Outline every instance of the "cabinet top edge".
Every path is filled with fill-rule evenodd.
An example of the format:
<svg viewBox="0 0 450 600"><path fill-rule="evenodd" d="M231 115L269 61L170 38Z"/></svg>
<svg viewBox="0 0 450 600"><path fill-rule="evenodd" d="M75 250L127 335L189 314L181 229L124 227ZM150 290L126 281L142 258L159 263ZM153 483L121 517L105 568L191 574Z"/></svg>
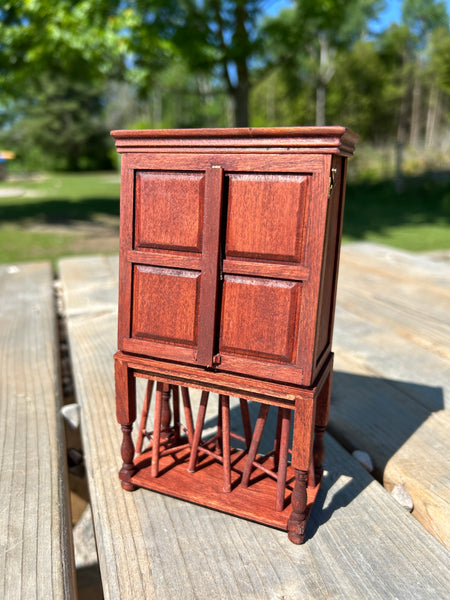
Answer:
<svg viewBox="0 0 450 600"><path fill-rule="evenodd" d="M160 148L166 149L171 148L175 151L181 151L187 148L207 149L211 150L223 148L244 148L276 151L278 149L304 150L333 153L337 153L348 156L352 155L359 136L349 129L338 126L329 126L325 127L288 127L228 128L176 129L156 129L114 130L110 133L116 141L117 152L142 151Z"/></svg>

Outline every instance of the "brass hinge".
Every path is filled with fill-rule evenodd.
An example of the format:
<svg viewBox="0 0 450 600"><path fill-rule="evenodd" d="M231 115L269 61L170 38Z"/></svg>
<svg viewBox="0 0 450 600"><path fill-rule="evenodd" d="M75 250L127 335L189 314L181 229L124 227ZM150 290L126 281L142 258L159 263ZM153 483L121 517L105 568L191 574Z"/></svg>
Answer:
<svg viewBox="0 0 450 600"><path fill-rule="evenodd" d="M337 169L336 168L332 168L330 174L329 181L329 185L328 198L330 198L332 194L333 190L336 180Z"/></svg>

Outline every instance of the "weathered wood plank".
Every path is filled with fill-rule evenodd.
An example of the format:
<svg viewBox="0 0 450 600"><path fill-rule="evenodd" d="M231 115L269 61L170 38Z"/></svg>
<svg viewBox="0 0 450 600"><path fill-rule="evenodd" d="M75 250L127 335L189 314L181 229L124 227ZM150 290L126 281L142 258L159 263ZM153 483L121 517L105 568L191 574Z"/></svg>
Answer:
<svg viewBox="0 0 450 600"><path fill-rule="evenodd" d="M413 499L414 505L413 515L445 545L450 546L450 473L449 450L450 412L443 410L432 412L428 411L394 383L362 367L353 359L351 354L345 353L341 349L336 359L329 430L349 450L363 450L369 453L373 461L376 475L389 491L397 484L402 484Z"/></svg>
<svg viewBox="0 0 450 600"><path fill-rule="evenodd" d="M127 493L120 487L117 472L121 465L120 452L121 435L115 420L113 363L112 356L116 348L116 310L99 312L93 299L96 272L104 274L102 285L107 287L115 298L112 283L118 275L105 259L93 256L90 269L78 269L76 258L60 262L77 398L81 405L83 440L105 598L151 597L160 599L261 598L319 599L324 598L395 598L410 599L447 598L450 588L450 577L447 570L448 552L408 514L331 438L327 437L327 471L318 504L314 509L308 525L307 540L303 546L295 546L289 542L285 533L145 490ZM83 307L82 289L91 289ZM92 273L92 279L87 282L87 272Z"/></svg>
<svg viewBox="0 0 450 600"><path fill-rule="evenodd" d="M370 264L372 270L380 266L383 273L389 273L396 279L420 280L430 286L435 286L441 294L445 289L449 295L450 274L448 264L443 261L435 260L423 254L409 252L370 242L357 242L343 245L341 257L344 261L350 260L364 268L365 265Z"/></svg>
<svg viewBox="0 0 450 600"><path fill-rule="evenodd" d="M401 336L388 325L370 321L370 315L362 317L338 305L336 311L334 334L334 350L338 357L341 352L349 353L369 371L392 381L420 404L430 411L450 408L450 361Z"/></svg>
<svg viewBox="0 0 450 600"><path fill-rule="evenodd" d="M343 247L335 328L336 371L334 380L330 421L330 430L348 450L365 450L372 456L376 474L389 490L396 484L401 483L414 501L414 515L445 545L450 546L450 437L450 412L443 409L450 404L450 363L442 349L444 342L443 332L450 327L450 314L443 310L450 280L450 267L429 260L367 244L357 244ZM427 331L430 338L426 341L419 340Z"/></svg>
<svg viewBox="0 0 450 600"><path fill-rule="evenodd" d="M0 597L10 600L30 598L55 599L75 597L73 556L63 429L59 411L61 399L58 367L56 323L51 266L45 262L13 266L0 266L0 460Z"/></svg>
<svg viewBox="0 0 450 600"><path fill-rule="evenodd" d="M386 254L386 259L378 256L373 260L368 252L360 257L352 245L343 248L340 270L338 293L338 302L339 306L373 322L387 326L406 339L450 361L450 322L449 317L450 295L450 278L445 278L443 272L439 272L439 280L421 272L416 275L418 269L408 272L407 262L404 258L405 253ZM396 271L395 260L400 255ZM429 260L430 270L435 264Z"/></svg>

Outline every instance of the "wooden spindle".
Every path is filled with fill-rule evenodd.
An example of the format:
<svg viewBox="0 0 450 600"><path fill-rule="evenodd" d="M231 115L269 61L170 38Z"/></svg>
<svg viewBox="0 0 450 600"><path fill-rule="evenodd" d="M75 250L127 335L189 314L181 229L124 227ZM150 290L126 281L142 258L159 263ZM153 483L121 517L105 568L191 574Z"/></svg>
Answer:
<svg viewBox="0 0 450 600"><path fill-rule="evenodd" d="M157 477L159 470L159 459L160 449L161 433L162 411L163 383L158 382L156 387L153 431L152 455L151 470L151 477Z"/></svg>
<svg viewBox="0 0 450 600"><path fill-rule="evenodd" d="M315 434L313 448L313 457L314 471L315 481L320 481L322 477L323 473L323 462L325 454L324 438L324 434L326 430L326 426L321 426L315 425Z"/></svg>
<svg viewBox="0 0 450 600"><path fill-rule="evenodd" d="M190 445L192 446L194 433L194 429L193 422L191 406L188 388L182 386L181 390L185 417L187 434L188 440Z"/></svg>
<svg viewBox="0 0 450 600"><path fill-rule="evenodd" d="M242 477L241 486L245 488L249 486L249 481L253 465L259 446L269 410L269 405L261 404L250 446L247 457L246 463Z"/></svg>
<svg viewBox="0 0 450 600"><path fill-rule="evenodd" d="M144 400L143 408L140 421L136 444L136 451L138 454L142 452L143 439L145 434L147 425L149 409L150 409L151 398L154 382L153 380L148 380Z"/></svg>
<svg viewBox="0 0 450 600"><path fill-rule="evenodd" d="M167 383L162 383L161 408L161 422L160 426L161 430L160 435L160 439L163 441L167 441L170 437L170 424L171 420L170 399L170 392L171 386Z"/></svg>
<svg viewBox="0 0 450 600"><path fill-rule="evenodd" d="M180 407L179 388L175 385L170 385L173 401L173 441L176 446L180 443L180 431L181 427L180 416Z"/></svg>
<svg viewBox="0 0 450 600"><path fill-rule="evenodd" d="M289 440L291 416L291 410L287 408L280 408L278 412L279 416L280 426L279 442L277 442L279 449L277 471L277 480L276 497L275 510L281 512L284 508L287 467L288 459Z"/></svg>
<svg viewBox="0 0 450 600"><path fill-rule="evenodd" d="M195 473L195 468L199 446L203 429L206 410L208 402L209 392L203 390L201 397L193 439L190 458L188 468L188 472Z"/></svg>
<svg viewBox="0 0 450 600"><path fill-rule="evenodd" d="M223 492L231 492L231 460L230 437L230 415L229 396L219 395L219 403L221 415L222 431L221 437L222 441L223 476Z"/></svg>
<svg viewBox="0 0 450 600"><path fill-rule="evenodd" d="M240 407L243 426L244 434L247 450L250 448L252 437L252 430L250 418L248 405L248 401L244 398L240 398Z"/></svg>

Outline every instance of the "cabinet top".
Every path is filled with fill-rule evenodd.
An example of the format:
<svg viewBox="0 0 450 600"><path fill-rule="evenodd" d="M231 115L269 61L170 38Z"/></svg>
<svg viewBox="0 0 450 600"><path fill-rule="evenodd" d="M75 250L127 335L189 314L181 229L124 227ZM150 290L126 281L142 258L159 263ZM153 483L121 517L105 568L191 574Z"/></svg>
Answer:
<svg viewBox="0 0 450 600"><path fill-rule="evenodd" d="M146 152L165 151L180 152L187 151L208 152L212 151L241 152L245 151L258 152L323 153L349 156L353 154L358 135L345 127L335 126L329 127L285 127L188 129L113 130L110 134L116 139L116 148L119 153L130 152Z"/></svg>

